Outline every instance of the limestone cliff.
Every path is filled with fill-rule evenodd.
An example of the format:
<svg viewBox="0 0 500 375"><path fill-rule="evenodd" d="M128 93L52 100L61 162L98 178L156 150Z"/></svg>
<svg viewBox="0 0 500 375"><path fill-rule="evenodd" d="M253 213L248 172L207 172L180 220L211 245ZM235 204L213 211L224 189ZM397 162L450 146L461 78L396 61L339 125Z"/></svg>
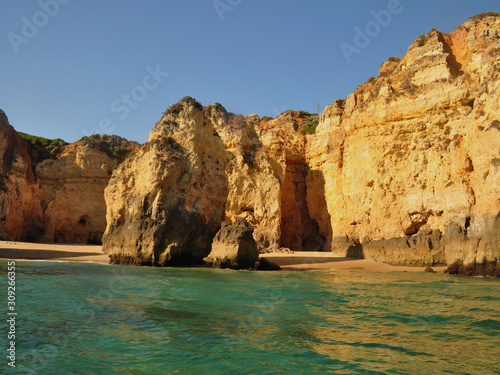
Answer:
<svg viewBox="0 0 500 375"><path fill-rule="evenodd" d="M36 165L35 172L41 191L41 200L43 231L41 241L51 243L87 243L100 244L106 226L106 204L104 198L104 190L110 179L113 171L121 161L125 155L139 148L139 144L135 142L129 142L120 137L112 136L93 136L74 143L61 148L56 157L42 161Z"/></svg>
<svg viewBox="0 0 500 375"><path fill-rule="evenodd" d="M41 213L39 206L41 195L33 172L33 168L27 145L19 136L10 124L4 112L0 109L0 239L18 240L33 239L37 236L37 229L40 225Z"/></svg>
<svg viewBox="0 0 500 375"><path fill-rule="evenodd" d="M273 119L229 114L220 104L204 107L189 97L173 105L152 131L148 142L134 158L117 169L106 192L108 223L105 249L116 256L165 265L176 251L198 258L208 254L211 241L222 221L233 222L244 218L254 229L254 236L261 252L283 246L296 250L326 250L341 255L365 257L400 265L448 264L458 261L468 264L497 260L500 252L497 237L500 207L500 18L489 14L473 17L448 35L434 30L416 39L402 59L392 57L381 66L378 77L370 79L349 96L327 107L319 118L304 112L288 111ZM200 225L206 228L205 237L194 246L189 245L200 232Z"/></svg>
<svg viewBox="0 0 500 375"><path fill-rule="evenodd" d="M333 240L331 249L339 255L355 254L397 264L425 264L450 263L459 260L469 263L497 259L500 254L499 244L490 238L495 231L500 210L500 106L500 17L480 15L470 19L449 35L434 30L416 40L402 59L390 59L382 65L378 77L369 80L344 100L338 100L323 112L316 134L308 139L306 157L312 172L322 176L329 218L326 223L319 219L320 226L330 226ZM311 183L310 196L318 194Z"/></svg>
<svg viewBox="0 0 500 375"><path fill-rule="evenodd" d="M126 154L139 148L138 142L129 142L117 136L91 136L69 145L54 141L47 145L40 144L40 138L21 134L26 137L27 141L20 136L9 123L2 110L0 116L0 239L18 241L80 243L100 243L106 226L104 192L113 170Z"/></svg>
<svg viewBox="0 0 500 375"><path fill-rule="evenodd" d="M132 157L118 167L105 191L108 225L103 238L103 250L117 263L165 265L197 264L208 255L212 241L224 218L224 207L228 193L228 180L225 173L226 161L224 146L204 108L192 99L188 98L170 107L151 132L148 142Z"/></svg>
<svg viewBox="0 0 500 375"><path fill-rule="evenodd" d="M398 265L420 265L455 264L454 269L470 269L480 264L484 272L500 265L500 127L500 16L481 13L448 34L433 30L414 41L403 58L391 58L381 65L378 77L369 79L346 98L327 106L320 116L303 112L286 111L275 118L236 115L228 112L218 103L204 107L189 96L170 106L151 132L148 142L144 146L104 136L46 150L35 147L22 140L0 112L0 238L74 242L99 242L107 221L103 242L105 250L115 262L159 265L200 263L208 254L222 222L234 223L243 218L252 227L254 239L261 252L280 249L333 251L337 255L370 258ZM124 157L135 149L135 155Z"/></svg>
<svg viewBox="0 0 500 375"><path fill-rule="evenodd" d="M168 109L163 117L152 130L148 141L135 156L120 166L114 173L106 192L108 226L103 239L104 250L115 262L139 264L189 264L201 262L209 254L213 239L224 219L229 223L243 219L251 225L258 248L262 251L279 248L282 244L298 249L317 250L325 245L315 222L308 213L305 185L307 167L304 156L305 138L297 131L307 125L305 117L314 119L318 116L290 111L277 118L260 121L257 115L242 116L229 113L219 104L203 107L192 98L186 97ZM287 240L292 233L293 239Z"/></svg>

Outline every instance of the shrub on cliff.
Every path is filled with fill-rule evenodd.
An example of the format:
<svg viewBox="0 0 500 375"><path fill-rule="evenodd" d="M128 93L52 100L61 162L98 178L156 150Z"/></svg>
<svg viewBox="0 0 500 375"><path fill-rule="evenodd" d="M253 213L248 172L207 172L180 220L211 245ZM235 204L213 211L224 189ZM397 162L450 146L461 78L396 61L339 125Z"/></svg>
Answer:
<svg viewBox="0 0 500 375"><path fill-rule="evenodd" d="M97 145L100 141L100 135L96 134L92 134L91 136L85 136L80 139L80 142L85 146L93 146Z"/></svg>
<svg viewBox="0 0 500 375"><path fill-rule="evenodd" d="M189 104L194 105L196 109L202 110L203 108L203 106L197 101L193 98L189 96L186 96L182 98L180 102L187 104Z"/></svg>
<svg viewBox="0 0 500 375"><path fill-rule="evenodd" d="M177 114L179 113L184 109L185 105L192 105L199 110L203 110L203 106L197 101L193 98L189 96L184 96L178 103L170 105L170 107L164 112L164 116L165 115L169 113L173 114Z"/></svg>
<svg viewBox="0 0 500 375"><path fill-rule="evenodd" d="M224 113L227 113L227 111L224 106L223 107L220 103L216 102L213 106L214 109L218 111L220 111Z"/></svg>
<svg viewBox="0 0 500 375"><path fill-rule="evenodd" d="M421 35L418 39L418 46L420 47L424 46L426 42L428 39L426 35Z"/></svg>
<svg viewBox="0 0 500 375"><path fill-rule="evenodd" d="M496 12L481 12L481 13L474 16L469 19L471 21L479 21L485 18L486 17L500 17L500 13Z"/></svg>
<svg viewBox="0 0 500 375"><path fill-rule="evenodd" d="M319 123L319 117L316 115L309 114L308 112L303 111L299 111L299 116L304 118L306 121L305 125L304 125L300 131L302 135L315 133L317 127Z"/></svg>
<svg viewBox="0 0 500 375"><path fill-rule="evenodd" d="M121 159L125 157L129 150L127 148L121 147L105 140L98 134L94 134L90 136L85 136L80 139L80 142L84 145L92 148L96 148L100 151L106 153L110 157L114 159Z"/></svg>
<svg viewBox="0 0 500 375"><path fill-rule="evenodd" d="M69 144L63 140L59 138L55 139L49 139L28 134L22 132L18 132L18 135L23 139L29 143L33 145L42 146L63 146Z"/></svg>

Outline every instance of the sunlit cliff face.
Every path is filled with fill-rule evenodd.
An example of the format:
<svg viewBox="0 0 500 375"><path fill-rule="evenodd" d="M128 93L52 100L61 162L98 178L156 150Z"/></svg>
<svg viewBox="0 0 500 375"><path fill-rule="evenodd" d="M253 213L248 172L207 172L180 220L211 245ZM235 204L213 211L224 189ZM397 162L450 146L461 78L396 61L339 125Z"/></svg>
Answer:
<svg viewBox="0 0 500 375"><path fill-rule="evenodd" d="M30 149L2 116L0 203L0 236L21 239L74 242L98 242L104 231L104 211L108 220L103 249L118 260L125 262L162 264L198 262L209 253L212 241L223 221L246 220L254 230L253 235L261 252L280 249L332 251L337 254L370 258L395 264L440 264L461 260L468 262L498 259L497 232L500 221L500 19L492 15L480 15L470 19L448 35L434 30L414 41L402 59L390 58L381 66L378 77L369 79L346 98L326 107L320 116L303 112L286 111L275 118L260 118L256 115L243 116L228 113L219 103L205 107L188 97L171 106L152 130L148 142L120 165L101 149L74 144L45 161L33 163Z"/></svg>

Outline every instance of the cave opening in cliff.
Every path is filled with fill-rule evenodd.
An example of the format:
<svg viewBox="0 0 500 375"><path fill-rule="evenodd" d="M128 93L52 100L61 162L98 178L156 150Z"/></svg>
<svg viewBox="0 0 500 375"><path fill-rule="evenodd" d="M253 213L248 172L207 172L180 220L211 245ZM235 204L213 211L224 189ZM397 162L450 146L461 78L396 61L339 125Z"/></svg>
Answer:
<svg viewBox="0 0 500 375"><path fill-rule="evenodd" d="M78 221L78 224L81 226L87 226L90 222L90 218L87 216L86 215L82 216Z"/></svg>
<svg viewBox="0 0 500 375"><path fill-rule="evenodd" d="M281 202L281 246L296 251L322 251L325 245L325 239L320 233L318 223L311 217L307 201L307 186L306 179L310 171L307 163L298 163L296 164L287 164L282 191Z"/></svg>

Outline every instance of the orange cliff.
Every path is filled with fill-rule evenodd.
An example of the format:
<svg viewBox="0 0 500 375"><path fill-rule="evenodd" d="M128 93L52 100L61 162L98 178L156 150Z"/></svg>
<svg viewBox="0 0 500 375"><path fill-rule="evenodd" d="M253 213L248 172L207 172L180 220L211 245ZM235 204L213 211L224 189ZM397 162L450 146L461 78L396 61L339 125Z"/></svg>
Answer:
<svg viewBox="0 0 500 375"><path fill-rule="evenodd" d="M323 112L316 134L310 138L306 155L311 169L324 177L329 221L322 225L331 228L333 241L330 248L339 254L353 254L397 264L435 264L459 261L470 264L497 259L500 254L498 236L500 225L500 173L499 169L500 137L500 17L480 15L470 19L449 35L435 30L417 39L401 60L392 58L382 65L379 76L366 82L344 100L338 100Z"/></svg>
<svg viewBox="0 0 500 375"><path fill-rule="evenodd" d="M21 146L18 159L20 167L6 175L7 185L23 180L22 190L29 191L33 178L40 184L42 193L54 197L40 215L45 240L55 239L58 227L71 234L61 240L70 241L81 234L74 233L75 224L102 223L105 208L107 225L103 240L103 249L117 263L152 264L192 264L200 262L209 254L213 239L224 221L233 223L242 218L249 223L260 251L265 252L281 249L332 251L335 255L361 257L398 265L452 265L461 272L479 266L499 271L500 237L500 17L488 14L475 16L448 35L434 30L416 39L402 59L392 57L381 66L378 77L370 79L349 96L327 107L319 117L303 112L286 111L278 117L261 119L256 115L241 116L229 113L219 104L204 107L189 96L171 106L152 130L148 142L121 164L108 160L96 150L85 159L78 156L79 144L64 162L57 158L37 165L32 178ZM92 176L98 176L96 190L105 200L97 211L84 210L70 215L65 225L64 213L76 187L62 181L63 176L50 180L56 161L78 175L83 187L76 195L85 201L91 198L85 191ZM84 166L78 160L93 160ZM113 172L108 185L105 175ZM28 197L41 193L35 189Z"/></svg>
<svg viewBox="0 0 500 375"><path fill-rule="evenodd" d="M106 226L105 216L106 208L103 193L114 169L125 155L139 147L138 142L129 142L116 136L94 136L65 146L63 141L45 147L35 143L28 142L19 135L9 123L3 111L0 111L0 239L20 241L55 243L100 243ZM109 153L111 146L114 151L118 150L121 155Z"/></svg>
<svg viewBox="0 0 500 375"><path fill-rule="evenodd" d="M337 255L362 257L399 265L440 265L458 262L472 264L495 261L500 254L497 235L500 224L500 149L499 94L500 18L494 15L480 15L470 19L449 35L434 30L416 40L402 59L392 58L382 65L378 78L370 79L345 99L328 106L317 121L313 115L288 111L273 119L229 114L219 104L205 108L189 97L171 106L152 130L149 141L138 154L116 170L106 192L108 223L103 248L118 261L135 261L140 253L142 264L165 264L184 252L192 256L188 244L204 227L212 238L223 221L234 222L243 217L254 229L254 235L261 252L286 247L296 250L331 250ZM162 153L151 145L167 141L171 144L168 151L172 157L188 161L170 168L164 163L155 170L155 162ZM171 212L173 217L160 224L155 220L146 222L154 212ZM184 217L182 232L168 230L177 217ZM145 246L141 239L141 230L151 233ZM126 242L131 233L138 241ZM196 251L208 253L211 246ZM148 228L138 229L139 222ZM140 189L136 181L143 181Z"/></svg>

